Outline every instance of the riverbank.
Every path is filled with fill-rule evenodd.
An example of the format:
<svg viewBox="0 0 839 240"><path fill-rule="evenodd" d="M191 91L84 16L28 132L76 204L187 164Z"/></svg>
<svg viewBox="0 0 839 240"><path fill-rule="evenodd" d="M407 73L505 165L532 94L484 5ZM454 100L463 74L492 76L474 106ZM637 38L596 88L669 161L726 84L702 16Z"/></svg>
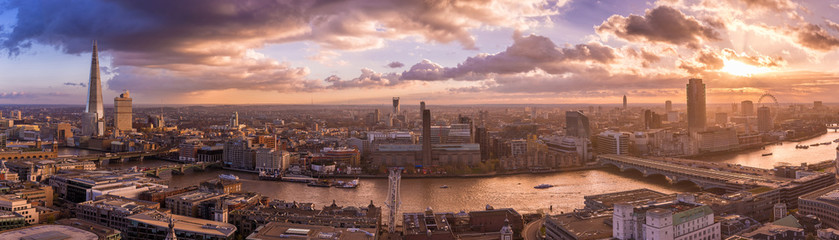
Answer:
<svg viewBox="0 0 839 240"><path fill-rule="evenodd" d="M598 165L588 165L590 166L570 167L571 168L554 169L536 172L532 172L528 170L524 171L508 172L495 172L476 174L460 174L456 175L452 174L441 175L435 174L422 175L414 174L402 174L400 178L407 179L424 179L447 178L489 178L501 176L530 175L540 175L567 172L581 171L601 169L605 167ZM331 174L329 175L321 175L317 177L330 178L350 178L373 179L384 179L388 178L388 174ZM255 171L245 170L224 167L223 169L238 172L254 174L259 174ZM264 180L268 182L272 180Z"/></svg>

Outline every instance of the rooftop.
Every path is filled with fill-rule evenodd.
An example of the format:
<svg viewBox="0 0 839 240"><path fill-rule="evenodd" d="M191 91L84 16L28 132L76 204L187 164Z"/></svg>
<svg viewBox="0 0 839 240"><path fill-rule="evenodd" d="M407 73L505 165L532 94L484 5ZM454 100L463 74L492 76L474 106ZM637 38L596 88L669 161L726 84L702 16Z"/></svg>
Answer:
<svg viewBox="0 0 839 240"><path fill-rule="evenodd" d="M98 236L92 232L64 225L39 225L30 227L15 229L0 233L0 239L10 239L33 240L46 239L51 240L55 239L60 240L66 239L81 240L99 240Z"/></svg>
<svg viewBox="0 0 839 240"><path fill-rule="evenodd" d="M561 227L570 234L576 235L578 239L582 240L587 239L609 239L612 235L612 217L611 212L604 212L600 214L586 215L582 215L577 212L558 215L550 215L551 220Z"/></svg>
<svg viewBox="0 0 839 240"><path fill-rule="evenodd" d="M149 211L126 217L127 219L164 229L168 229L168 218L171 216L175 221L175 230L189 232L227 237L232 235L236 231L236 227L232 224L213 221L172 214L168 214L157 211Z"/></svg>
<svg viewBox="0 0 839 240"><path fill-rule="evenodd" d="M277 222L271 222L256 229L257 230L245 239L257 240L288 239L324 239L347 240L360 240L375 239L376 229L370 228L363 229L355 228L337 228L326 226L319 226Z"/></svg>

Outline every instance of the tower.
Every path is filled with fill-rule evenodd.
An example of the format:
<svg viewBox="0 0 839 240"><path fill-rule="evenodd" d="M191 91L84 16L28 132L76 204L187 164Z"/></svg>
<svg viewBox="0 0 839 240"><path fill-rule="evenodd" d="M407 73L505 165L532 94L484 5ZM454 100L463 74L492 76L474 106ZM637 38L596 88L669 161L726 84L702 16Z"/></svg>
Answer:
<svg viewBox="0 0 839 240"><path fill-rule="evenodd" d="M88 95L85 113L82 120L82 129L83 135L92 136L101 136L104 131L104 124L102 120L104 117L103 101L101 87L101 82L99 68L98 53L96 41L93 41L93 46L91 63Z"/></svg>
<svg viewBox="0 0 839 240"><path fill-rule="evenodd" d="M424 109L422 113L422 163L424 167L430 167L432 159L431 148L431 114L429 109Z"/></svg>
<svg viewBox="0 0 839 240"><path fill-rule="evenodd" d="M398 97L394 97L392 98L393 104L393 115L395 116L399 114L399 102L400 98Z"/></svg>
<svg viewBox="0 0 839 240"><path fill-rule="evenodd" d="M122 132L131 130L132 128L133 117L132 100L129 95L129 91L125 90L124 92L117 97L114 98L114 106L115 110L114 121L115 132Z"/></svg>
<svg viewBox="0 0 839 240"><path fill-rule="evenodd" d="M668 100L665 103L665 113L668 112L672 111L672 101Z"/></svg>
<svg viewBox="0 0 839 240"><path fill-rule="evenodd" d="M168 226L169 227L167 235L166 234L165 240L176 240L177 238L175 232L174 226L175 222L170 213L168 220L169 223Z"/></svg>
<svg viewBox="0 0 839 240"><path fill-rule="evenodd" d="M744 116L750 116L754 114L754 104L752 101L748 100L745 100L741 102L741 114Z"/></svg>
<svg viewBox="0 0 839 240"><path fill-rule="evenodd" d="M625 94L623 97L623 109L626 110L627 108L627 98Z"/></svg>
<svg viewBox="0 0 839 240"><path fill-rule="evenodd" d="M780 202L773 205L773 213L774 220L772 221L776 221L784 217L786 217L787 213L787 208L786 204Z"/></svg>
<svg viewBox="0 0 839 240"><path fill-rule="evenodd" d="M588 116L587 118L582 111L566 111L566 135L581 138L589 138L591 133Z"/></svg>
<svg viewBox="0 0 839 240"><path fill-rule="evenodd" d="M235 113L231 115L229 126L230 124L230 128L233 128L238 129L239 125L239 119L238 112L233 112Z"/></svg>
<svg viewBox="0 0 839 240"><path fill-rule="evenodd" d="M771 131L773 127L772 117L771 114L770 109L771 108L763 106L765 107L759 107L757 110L757 125L758 131L762 133Z"/></svg>
<svg viewBox="0 0 839 240"><path fill-rule="evenodd" d="M507 219L505 218L504 224L500 231L500 236L501 234L500 240L512 240L514 233L510 224L509 219Z"/></svg>
<svg viewBox="0 0 839 240"><path fill-rule="evenodd" d="M228 208L226 204L224 202L222 198L219 198L213 211L214 217L214 221L216 221L226 223L228 222Z"/></svg>
<svg viewBox="0 0 839 240"><path fill-rule="evenodd" d="M385 204L389 209L388 218L387 220L389 233L393 234L396 229L396 223L397 215L399 208L401 204L401 170L403 169L397 168L389 168L388 184L388 196Z"/></svg>
<svg viewBox="0 0 839 240"><path fill-rule="evenodd" d="M701 79L692 78L694 79L689 79L689 82L686 86L688 128L690 132L695 132L704 130L706 125L706 106L705 85Z"/></svg>

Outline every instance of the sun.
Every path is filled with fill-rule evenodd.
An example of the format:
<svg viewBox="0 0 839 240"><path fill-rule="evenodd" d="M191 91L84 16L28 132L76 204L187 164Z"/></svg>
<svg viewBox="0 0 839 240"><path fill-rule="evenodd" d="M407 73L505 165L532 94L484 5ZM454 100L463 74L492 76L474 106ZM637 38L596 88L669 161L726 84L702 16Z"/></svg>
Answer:
<svg viewBox="0 0 839 240"><path fill-rule="evenodd" d="M770 71L770 69L765 67L760 67L744 63L739 61L733 60L724 60L724 66L720 71L726 72L733 75L745 77L750 77L754 74L766 73Z"/></svg>

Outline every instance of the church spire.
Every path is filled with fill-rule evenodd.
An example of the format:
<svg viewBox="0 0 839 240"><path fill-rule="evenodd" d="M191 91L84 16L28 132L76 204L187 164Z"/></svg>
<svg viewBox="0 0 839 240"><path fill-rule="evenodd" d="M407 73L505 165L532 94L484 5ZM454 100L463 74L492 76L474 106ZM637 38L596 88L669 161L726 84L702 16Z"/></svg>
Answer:
<svg viewBox="0 0 839 240"><path fill-rule="evenodd" d="M168 232L166 236L165 240L175 240L177 239L174 228L174 224L175 224L174 220L170 214L168 221L169 223L168 227L169 226Z"/></svg>

